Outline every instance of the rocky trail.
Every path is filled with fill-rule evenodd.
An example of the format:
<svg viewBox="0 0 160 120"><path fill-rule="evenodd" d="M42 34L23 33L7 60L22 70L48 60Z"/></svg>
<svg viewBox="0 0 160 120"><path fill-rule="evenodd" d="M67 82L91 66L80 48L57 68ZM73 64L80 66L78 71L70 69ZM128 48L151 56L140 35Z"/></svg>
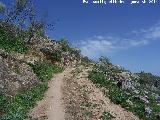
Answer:
<svg viewBox="0 0 160 120"><path fill-rule="evenodd" d="M77 68L67 69L62 73L60 73L54 76L52 81L50 81L48 90L45 94L44 99L38 103L36 107L30 111L29 115L40 120L104 120L100 117L102 116L104 112L108 112L113 116L111 120L140 120L136 116L122 108L122 107L111 102L109 98L108 98L103 94L103 90L94 85L89 79L88 81L88 71L91 69L87 69L84 67L81 67Z"/></svg>

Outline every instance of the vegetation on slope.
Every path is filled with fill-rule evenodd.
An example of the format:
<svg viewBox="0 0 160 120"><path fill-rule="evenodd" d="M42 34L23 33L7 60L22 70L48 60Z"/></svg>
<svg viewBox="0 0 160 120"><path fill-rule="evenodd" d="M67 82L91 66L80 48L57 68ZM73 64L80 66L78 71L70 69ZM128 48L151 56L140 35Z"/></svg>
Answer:
<svg viewBox="0 0 160 120"><path fill-rule="evenodd" d="M122 82L120 86L119 81L115 81L118 80L122 79L116 75L122 74L123 74L124 69L122 70L118 69L120 68L112 67L114 66L110 64L112 63L105 62L107 63L107 66L105 68L104 64L99 65L95 65L92 71L90 72L89 77L92 82L101 86L102 88L103 86L106 90L105 94L111 99L114 103L119 104L123 107L132 112L138 116L143 119L150 120L157 120L159 119L160 107L157 102L156 97L158 95L160 95L160 94L157 94L157 91L160 91L158 88L156 91L151 90L151 87L150 89L146 89L145 87L140 84L140 86L137 85L135 89L136 90L126 89L125 89L122 87L124 83ZM136 81L141 81L141 82L147 78L152 76L146 76L149 74L146 74L144 73L143 72L143 77L139 76L141 77ZM142 101L144 100L140 98L143 96L147 96L147 100L146 101ZM140 93L135 93L132 91L140 91ZM135 79L131 78L133 79L130 80L135 82ZM118 74L117 73L112 71L119 71ZM144 83L142 84L148 84L146 83L142 82ZM113 69L117 69L118 70L113 70ZM145 92L147 93L149 94L145 94ZM145 74L145 76L144 78L144 74ZM116 79L112 79L115 78L117 78Z"/></svg>
<svg viewBox="0 0 160 120"><path fill-rule="evenodd" d="M137 73L140 77L140 78L139 80L140 84L147 86L145 85L152 85L156 87L160 87L159 84L160 86L160 77L158 76L153 75L150 73L146 73L142 71L143 72Z"/></svg>
<svg viewBox="0 0 160 120"><path fill-rule="evenodd" d="M10 36L8 32L2 28L0 28L0 48L3 49L4 49L8 52L15 51L15 52L24 53L27 51L27 48L24 42L18 38L14 38L14 39Z"/></svg>
<svg viewBox="0 0 160 120"><path fill-rule="evenodd" d="M106 94L114 103L119 104L123 107L137 115L141 118L148 120L154 120L158 119L157 113L158 115L160 112L160 107L157 103L156 98L157 95L160 96L160 91L159 87L160 83L160 78L151 74L146 73L142 72L136 74L140 77L137 79L131 77L130 80L137 83L141 85L134 88L139 92L136 94L130 89L126 89L122 88L122 82L118 75L123 73L128 71L127 70L116 67L107 59L106 60L107 66L100 65L98 66L96 65L92 71L89 76L93 83L98 84L103 87L107 90ZM26 0L21 0L23 1L16 0L20 2L15 3L15 7L13 11L9 11L9 13L14 13L14 10L16 14L10 14L11 16L5 15L8 17L3 19L3 21L7 26L3 25L3 23L0 27L0 49L5 49L8 53L13 51L25 54L27 51L27 46L30 45L32 37L34 37L34 35L43 37L46 35L44 34L45 26L44 21L37 21L32 15L30 11L27 10L32 10ZM14 97L10 99L4 95L0 93L0 116L1 116L0 120L21 120L26 118L28 110L33 107L36 103L36 101L42 99L44 93L47 88L47 83L52 77L53 73L61 72L63 70L62 68L52 64L52 63L45 60L38 62L35 64L28 63L32 68L34 72L40 80L40 84L27 91L24 91L18 94ZM59 43L62 47L60 51L44 51L51 56L51 60L60 62L62 57L61 52L69 52L79 56L79 51L71 49L69 45L66 40L62 39ZM23 20L27 21L29 17L29 20L26 28L18 27L18 29L14 26L24 26L19 24L22 22L17 20ZM82 59L82 64L87 65L91 63L91 62L87 57ZM103 119L110 119L110 115L108 113L104 113ZM147 96L147 102L149 101L149 103L146 103L139 97L142 96ZM0 7L0 12L4 12L4 8ZM23 18L24 14L26 14L27 18ZM148 111L146 111L146 108L149 108ZM8 27L11 23L12 27L10 26ZM115 81L117 79L120 81Z"/></svg>
<svg viewBox="0 0 160 120"><path fill-rule="evenodd" d="M42 99L45 91L47 90L48 86L47 82L52 78L53 73L61 72L62 70L63 69L46 61L45 62L41 62L35 65L31 64L30 64L33 68L34 72L37 74L38 78L42 81L41 83L30 90L26 91L23 92L18 94L10 100L8 100L5 96L1 96L0 101L1 111L3 111L5 113L0 120L22 120L28 117L27 114L29 110L30 109L36 105L36 102Z"/></svg>
<svg viewBox="0 0 160 120"><path fill-rule="evenodd" d="M0 118L0 120L22 120L28 117L27 115L27 111L28 112L30 108L34 107L34 105L35 105L37 101L42 99L45 91L46 91L48 87L47 88L47 83L43 83L43 84L38 85L30 90L28 90L28 91L17 94L15 97L10 100L3 100L4 104L4 110L5 114Z"/></svg>
<svg viewBox="0 0 160 120"><path fill-rule="evenodd" d="M42 62L38 62L38 63L34 65L35 64L28 63L32 68L34 72L42 82L46 82L50 80L53 76L53 73L63 72L61 71L63 70L62 67L60 67L51 63L48 61L44 61Z"/></svg>
<svg viewBox="0 0 160 120"><path fill-rule="evenodd" d="M131 97L132 99L131 95L127 95L125 91L121 89L116 85L113 82L113 81L107 79L103 73L99 73L94 71L92 71L89 76L89 78L94 82L92 83L98 84L104 87L108 90L109 90L106 94L113 102L117 104L121 104L122 106L126 108L130 108L130 112L131 111L135 113L141 117L142 119L144 116L144 112L145 112L144 108L144 104L138 101L135 101L133 98L132 102L136 102L139 103L135 106L132 106L131 108L131 106L128 102L127 100L130 100L131 102Z"/></svg>
<svg viewBox="0 0 160 120"><path fill-rule="evenodd" d="M31 13L33 9L29 4L32 4L30 0L23 0L21 1L16 1L13 6L14 7L10 10L6 10L10 13L6 14L7 18L2 18L0 22L0 49L2 49L9 53L14 51L19 53L26 54L29 46L30 48L33 47L31 44L29 44L32 37L37 36L41 36L43 35L38 33L42 32L44 33L44 24L38 20L33 18L30 13ZM16 94L16 96L11 97L11 98L2 93L0 93L0 120L22 120L28 117L27 114L29 110L30 109L35 106L37 101L42 99L45 91L46 91L48 87L48 83L47 83L52 77L54 73L61 72L63 69L60 67L51 63L43 58L43 60L38 62L34 64L30 63L26 63L32 68L34 72L40 80L39 84L36 85L30 89L26 91L22 90L21 92ZM27 24L25 23L26 28L21 27L24 26L19 24L22 23L18 20L23 20L28 22ZM0 10L4 15L5 11ZM31 14L35 17L34 13ZM14 14L10 14L11 13L16 13ZM25 13L25 18L24 16Z"/></svg>

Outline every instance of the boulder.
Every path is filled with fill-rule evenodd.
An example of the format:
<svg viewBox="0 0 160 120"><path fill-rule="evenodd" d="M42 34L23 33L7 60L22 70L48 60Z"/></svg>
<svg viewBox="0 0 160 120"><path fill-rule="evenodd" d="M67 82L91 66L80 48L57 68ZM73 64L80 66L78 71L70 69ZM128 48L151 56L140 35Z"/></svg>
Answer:
<svg viewBox="0 0 160 120"><path fill-rule="evenodd" d="M122 89L131 90L135 90L134 84L132 80L125 80L125 78L122 84Z"/></svg>
<svg viewBox="0 0 160 120"><path fill-rule="evenodd" d="M157 99L157 103L160 104L160 96L158 96Z"/></svg>
<svg viewBox="0 0 160 120"><path fill-rule="evenodd" d="M149 118L150 117L152 113L152 109L149 107L145 107L145 112L147 117Z"/></svg>

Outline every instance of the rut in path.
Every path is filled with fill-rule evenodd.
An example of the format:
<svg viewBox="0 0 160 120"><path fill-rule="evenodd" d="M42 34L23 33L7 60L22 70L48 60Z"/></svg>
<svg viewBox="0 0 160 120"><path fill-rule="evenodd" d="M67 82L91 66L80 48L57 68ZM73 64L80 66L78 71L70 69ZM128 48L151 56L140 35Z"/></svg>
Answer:
<svg viewBox="0 0 160 120"><path fill-rule="evenodd" d="M41 119L39 120L44 120L45 117L48 120L63 120L65 119L64 116L65 113L62 99L62 90L61 88L63 84L63 81L66 75L69 74L70 70L66 69L63 73L58 73L60 74L55 75L49 83L49 88L47 92L46 92L43 100L39 102L37 106L33 109L31 110L30 115L34 118L38 118L38 120Z"/></svg>

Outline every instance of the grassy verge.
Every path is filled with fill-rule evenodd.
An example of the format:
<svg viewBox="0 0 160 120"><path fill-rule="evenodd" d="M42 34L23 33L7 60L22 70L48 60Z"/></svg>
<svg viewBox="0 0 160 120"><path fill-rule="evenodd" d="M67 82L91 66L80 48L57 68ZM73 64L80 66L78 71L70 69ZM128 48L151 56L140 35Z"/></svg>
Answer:
<svg viewBox="0 0 160 120"><path fill-rule="evenodd" d="M30 64L32 67L34 71L38 77L41 81L42 82L38 85L29 90L18 94L13 98L11 100L7 100L7 99L5 96L1 95L0 98L0 107L1 105L0 112L2 113L4 112L3 116L1 116L0 120L23 120L27 118L28 117L27 115L28 111L36 105L36 102L42 99L45 91L46 91L48 87L48 83L47 83L52 77L53 73L61 72L63 69L57 66L45 61L37 64L36 65Z"/></svg>
<svg viewBox="0 0 160 120"><path fill-rule="evenodd" d="M63 68L56 65L52 64L51 63L47 61L42 61L44 62L40 62L34 65L30 63L29 64L32 68L34 72L42 82L46 82L50 80L52 77L54 72L55 73L62 72L63 70Z"/></svg>

